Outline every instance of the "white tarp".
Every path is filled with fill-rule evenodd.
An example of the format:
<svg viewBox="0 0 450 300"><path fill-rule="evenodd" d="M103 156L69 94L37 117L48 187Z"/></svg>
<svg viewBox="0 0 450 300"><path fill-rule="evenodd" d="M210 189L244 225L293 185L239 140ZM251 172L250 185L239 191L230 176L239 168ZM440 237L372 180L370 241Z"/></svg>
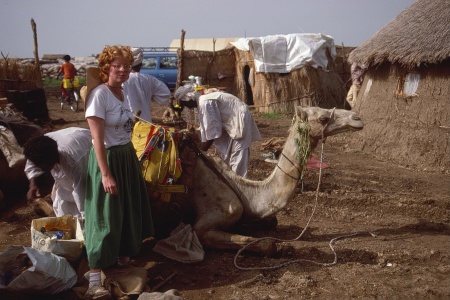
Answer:
<svg viewBox="0 0 450 300"><path fill-rule="evenodd" d="M252 52L254 59L256 72L271 73L287 73L305 66L320 67L324 70L327 70L328 59L326 53L327 49L333 59L336 57L336 50L333 37L317 33L306 33L302 34L298 33L297 34L279 35L272 35L256 38L241 38L231 44L240 50Z"/></svg>
<svg viewBox="0 0 450 300"><path fill-rule="evenodd" d="M197 38L193 39L184 39L183 42L184 50L186 51L190 50L205 51L214 51L212 50L218 51L229 48L231 43L239 39L237 38ZM170 48L181 48L181 39L173 39L170 45Z"/></svg>

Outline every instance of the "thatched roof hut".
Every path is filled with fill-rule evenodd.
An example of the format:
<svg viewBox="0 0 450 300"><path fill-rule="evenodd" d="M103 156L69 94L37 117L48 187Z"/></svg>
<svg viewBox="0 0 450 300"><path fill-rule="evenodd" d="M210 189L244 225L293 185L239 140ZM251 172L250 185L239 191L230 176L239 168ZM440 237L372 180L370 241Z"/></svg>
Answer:
<svg viewBox="0 0 450 300"><path fill-rule="evenodd" d="M386 26L380 30L373 36L358 47L350 54L349 60L353 62L364 63L371 65L377 65L385 62L396 63L408 68L418 67L425 64L437 64L450 57L450 2L447 0L435 0L431 1L417 1L403 11Z"/></svg>
<svg viewBox="0 0 450 300"><path fill-rule="evenodd" d="M329 63L323 67L308 65L285 72L262 72L256 70L254 52L242 50L237 47L221 47L219 51L179 50L179 58L180 64L178 81L185 80L189 75L202 76L204 84L224 88L228 92L235 95L248 104L254 106L259 112L293 112L296 105L313 106L318 106L326 108L337 107L344 107L345 103L346 88L340 74L336 69L336 50L331 37L326 37L328 39L324 47L320 49L320 57ZM314 39L325 38L319 34L311 34ZM342 65L339 70L343 69Z"/></svg>
<svg viewBox="0 0 450 300"><path fill-rule="evenodd" d="M363 63L369 65L354 111L358 112L366 124L356 145L381 157L412 168L449 172L450 168L450 20L450 0L417 0L373 36L349 54L349 62Z"/></svg>

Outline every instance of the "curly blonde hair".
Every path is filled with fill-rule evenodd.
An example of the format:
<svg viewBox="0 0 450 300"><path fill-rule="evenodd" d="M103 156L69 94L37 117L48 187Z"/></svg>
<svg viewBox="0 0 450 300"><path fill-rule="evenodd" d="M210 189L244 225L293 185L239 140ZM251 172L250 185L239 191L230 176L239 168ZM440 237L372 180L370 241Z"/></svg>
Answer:
<svg viewBox="0 0 450 300"><path fill-rule="evenodd" d="M131 66L134 60L130 46L113 45L113 46L106 45L103 49L98 58L98 62L100 70L100 77L103 82L107 82L109 78L109 71L111 62L115 60L118 57L123 57L128 61Z"/></svg>

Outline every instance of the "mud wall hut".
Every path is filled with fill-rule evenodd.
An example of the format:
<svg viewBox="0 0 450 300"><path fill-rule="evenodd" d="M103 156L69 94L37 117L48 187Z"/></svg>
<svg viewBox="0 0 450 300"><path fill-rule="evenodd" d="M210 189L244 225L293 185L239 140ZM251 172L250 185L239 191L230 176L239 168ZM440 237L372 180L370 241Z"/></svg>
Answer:
<svg viewBox="0 0 450 300"><path fill-rule="evenodd" d="M235 95L260 112L293 112L296 105L311 106L318 106L326 108L337 107L343 108L345 104L346 88L343 78L349 77L349 68L345 63L336 68L336 47L331 37L318 34L292 34L286 35L269 36L261 38L223 39L212 39L193 42L185 41L188 48L178 51L180 65L179 70L179 82L187 79L189 75L202 76L204 84L220 88ZM300 57L301 49L307 48L311 51L309 56ZM177 39L172 45L181 47L181 42ZM271 63L270 59L276 59L276 64ZM257 45L261 46L256 50ZM215 47L216 43L220 46Z"/></svg>
<svg viewBox="0 0 450 300"><path fill-rule="evenodd" d="M407 8L377 33L349 54L349 62L369 65L354 111L358 112L365 123L365 129L360 133L361 137L354 143L356 147L363 149L383 158L414 169L450 172L450 13L450 0L418 0Z"/></svg>

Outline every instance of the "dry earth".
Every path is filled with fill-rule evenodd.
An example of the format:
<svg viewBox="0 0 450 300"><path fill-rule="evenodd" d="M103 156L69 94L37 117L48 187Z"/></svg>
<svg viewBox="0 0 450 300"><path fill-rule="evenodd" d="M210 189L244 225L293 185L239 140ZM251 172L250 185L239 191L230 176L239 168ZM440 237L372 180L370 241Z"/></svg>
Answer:
<svg viewBox="0 0 450 300"><path fill-rule="evenodd" d="M348 147L348 141L352 138L365 138L363 132L330 137L324 145L323 160L330 166L320 172L316 168L308 171L294 198L283 211L278 214L278 228L271 230L251 232L254 236L284 239L289 248L275 258L256 257L243 252L236 257L236 253L207 249L204 261L194 264L184 264L173 261L153 252L154 241L145 241L140 255L136 258L139 263L152 265L148 272L149 286L154 286L163 279L176 272L172 279L160 287L157 291L176 289L181 292L183 299L344 299L354 298L375 299L450 299L450 175L413 170L394 165L382 159ZM0 252L14 244L30 246L30 224L32 219L39 217L19 199L16 204L0 214ZM59 102L52 91L47 91L47 101L54 129L70 126L86 127L82 111L74 114L68 110L59 111ZM285 137L292 117L287 115L277 119L271 119L255 114L256 120L264 139L272 137ZM259 142L253 145L249 176L254 179L263 179L273 170L274 165L264 161ZM43 299L74 299L70 292ZM38 296L8 295L15 299L38 299ZM352 234L356 235L334 241L335 257L330 245L332 239ZM306 226L306 232L298 238ZM319 156L319 148L314 153ZM287 265L278 268L283 262ZM319 180L320 188L316 193Z"/></svg>

